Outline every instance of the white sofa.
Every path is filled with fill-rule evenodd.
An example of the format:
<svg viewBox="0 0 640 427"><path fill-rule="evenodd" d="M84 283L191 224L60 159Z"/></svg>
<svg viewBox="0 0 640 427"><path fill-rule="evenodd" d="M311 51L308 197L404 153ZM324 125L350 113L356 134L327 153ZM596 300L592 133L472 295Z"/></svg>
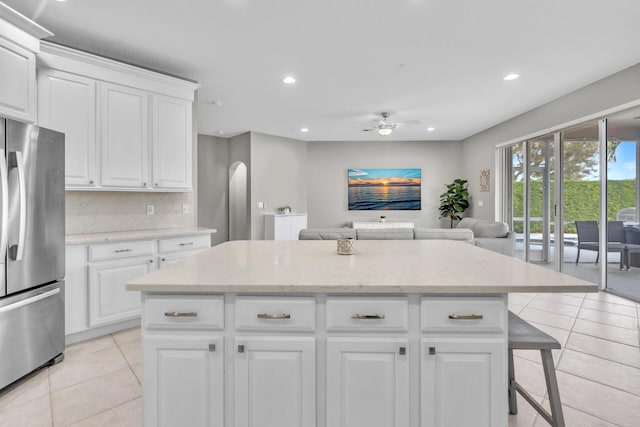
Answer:
<svg viewBox="0 0 640 427"><path fill-rule="evenodd" d="M474 218L464 218L457 224L456 229L469 229L472 231L476 246L488 249L509 256L514 256L515 244L515 234L509 230L509 226L503 222L493 221Z"/></svg>
<svg viewBox="0 0 640 427"><path fill-rule="evenodd" d="M474 244L474 239L473 232L468 229L448 229L426 228L414 228L364 229L340 228L326 228L322 229L304 229L299 232L299 240L335 240L341 238L353 238L361 240L389 240L438 239L459 240Z"/></svg>

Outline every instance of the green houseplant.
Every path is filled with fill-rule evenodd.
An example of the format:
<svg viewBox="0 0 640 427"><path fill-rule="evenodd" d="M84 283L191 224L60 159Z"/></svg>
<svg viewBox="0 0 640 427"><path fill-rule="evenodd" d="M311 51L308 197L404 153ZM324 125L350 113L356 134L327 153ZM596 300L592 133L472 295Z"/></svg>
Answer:
<svg viewBox="0 0 640 427"><path fill-rule="evenodd" d="M469 200L468 202L469 193L467 187L467 180L460 179L456 179L450 184L446 184L447 191L440 196L440 202L441 204L439 208L440 214L440 218L450 218L450 228L453 228L454 221L462 219L461 215L469 206Z"/></svg>

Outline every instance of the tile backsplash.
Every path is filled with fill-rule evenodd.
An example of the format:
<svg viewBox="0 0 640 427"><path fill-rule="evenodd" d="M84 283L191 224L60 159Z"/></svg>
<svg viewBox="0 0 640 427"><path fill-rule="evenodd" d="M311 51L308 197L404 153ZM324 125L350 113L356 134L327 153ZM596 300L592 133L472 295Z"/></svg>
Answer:
<svg viewBox="0 0 640 427"><path fill-rule="evenodd" d="M153 193L66 191L66 234L77 234L150 229L185 227L195 226L194 203L194 192L176 193ZM150 216L146 214L147 205L154 205L155 214ZM188 214L183 214L183 205L188 205Z"/></svg>

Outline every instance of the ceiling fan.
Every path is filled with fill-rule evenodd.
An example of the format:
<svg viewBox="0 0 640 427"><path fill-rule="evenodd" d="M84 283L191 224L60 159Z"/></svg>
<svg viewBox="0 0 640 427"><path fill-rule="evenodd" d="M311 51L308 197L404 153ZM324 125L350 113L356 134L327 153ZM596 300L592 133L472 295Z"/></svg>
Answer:
<svg viewBox="0 0 640 427"><path fill-rule="evenodd" d="M380 136L389 136L398 125L397 123L390 123L387 121L391 114L390 112L384 111L379 113L382 118L373 128L366 128L362 130L366 132L373 131L377 132Z"/></svg>

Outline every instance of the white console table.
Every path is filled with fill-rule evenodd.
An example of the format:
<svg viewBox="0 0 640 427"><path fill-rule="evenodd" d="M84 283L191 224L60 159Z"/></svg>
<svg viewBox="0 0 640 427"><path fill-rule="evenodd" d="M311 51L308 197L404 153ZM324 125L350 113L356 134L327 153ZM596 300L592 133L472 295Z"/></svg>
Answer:
<svg viewBox="0 0 640 427"><path fill-rule="evenodd" d="M265 214L265 240L298 240L298 237L300 230L307 228L307 213L291 213L289 214Z"/></svg>
<svg viewBox="0 0 640 427"><path fill-rule="evenodd" d="M391 222L369 221L353 221L352 224L352 228L357 229L379 229L402 228L414 228L414 222Z"/></svg>

